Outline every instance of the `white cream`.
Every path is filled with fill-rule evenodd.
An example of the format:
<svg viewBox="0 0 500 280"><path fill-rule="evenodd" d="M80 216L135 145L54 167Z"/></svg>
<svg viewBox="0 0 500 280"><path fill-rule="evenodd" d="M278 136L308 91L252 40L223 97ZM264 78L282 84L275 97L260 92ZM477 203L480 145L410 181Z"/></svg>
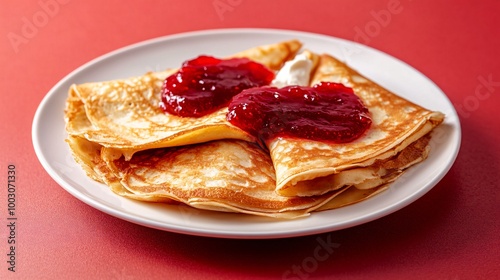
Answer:
<svg viewBox="0 0 500 280"><path fill-rule="evenodd" d="M295 85L306 86L309 84L310 76L313 64L311 60L307 58L304 54L299 54L292 60L285 63L281 70L277 73L275 78L270 85L277 87L283 87L291 85Z"/></svg>

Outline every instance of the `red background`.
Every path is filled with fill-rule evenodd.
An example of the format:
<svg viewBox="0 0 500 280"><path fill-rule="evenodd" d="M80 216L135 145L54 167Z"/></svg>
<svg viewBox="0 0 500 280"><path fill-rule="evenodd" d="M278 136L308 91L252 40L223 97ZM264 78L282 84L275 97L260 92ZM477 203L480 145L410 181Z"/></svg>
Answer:
<svg viewBox="0 0 500 280"><path fill-rule="evenodd" d="M500 276L499 177L500 142L498 113L500 86L499 48L500 1L413 1L409 0L295 1L234 0L180 1L71 1L65 0L15 1L1 0L0 9L1 121L0 148L0 279L156 279L279 279L289 270L294 278L392 279L492 279ZM31 124L36 109L43 97L60 79L85 62L115 49L147 39L188 31L231 27L255 27L288 29L315 32L365 43L409 63L434 81L449 97L459 112L463 135L461 150L456 162L445 178L426 195L406 208L378 220L352 228L313 236L273 240L229 240L190 236L160 231L136 225L107 215L84 204L59 187L42 168L35 155L31 140ZM7 164L15 164L17 173L17 227L16 273L7 271ZM339 244L328 257L312 268L310 260L320 243L319 239ZM399 9L386 21L381 21L380 12L395 4ZM477 91L482 79L490 80L490 86ZM292 270L304 264L308 269L300 274ZM357 36L357 30L365 30L368 37ZM378 17L378 28L372 28Z"/></svg>

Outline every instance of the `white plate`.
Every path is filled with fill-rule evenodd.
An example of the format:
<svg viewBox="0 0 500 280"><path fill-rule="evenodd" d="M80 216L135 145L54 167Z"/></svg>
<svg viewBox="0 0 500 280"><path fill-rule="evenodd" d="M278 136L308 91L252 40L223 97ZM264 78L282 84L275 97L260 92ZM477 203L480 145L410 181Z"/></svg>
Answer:
<svg viewBox="0 0 500 280"><path fill-rule="evenodd" d="M340 39L316 34L292 31L261 29L227 29L194 32L158 38L129 46L102 56L80 67L64 78L45 96L34 117L32 132L34 148L41 163L51 177L66 190L80 200L106 213L137 224L168 231L204 236L232 238L272 238L298 236L338 230L371 221L396 211L416 200L430 190L448 172L458 153L461 137L459 120L456 111L444 93L431 81L415 69L393 57L363 45ZM66 136L63 117L64 104L70 84L123 78L143 74L148 71L157 71L167 68L177 67L185 60L204 54L219 56L228 55L254 46L273 43L290 39L298 39L303 42L305 47L315 52L326 52L338 57L366 76L406 98L429 109L442 111L447 116L444 124L436 129L432 142L432 149L427 161L412 168L386 191L366 201L339 209L315 213L306 218L287 221L252 216L204 211L184 207L137 202L120 197L114 194L105 186L89 179L74 161L64 140Z"/></svg>

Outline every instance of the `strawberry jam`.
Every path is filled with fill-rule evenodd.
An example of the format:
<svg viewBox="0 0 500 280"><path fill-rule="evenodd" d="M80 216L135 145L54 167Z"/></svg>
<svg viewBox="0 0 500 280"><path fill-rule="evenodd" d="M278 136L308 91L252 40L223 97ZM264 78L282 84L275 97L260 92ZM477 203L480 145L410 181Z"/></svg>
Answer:
<svg viewBox="0 0 500 280"><path fill-rule="evenodd" d="M227 116L229 122L254 136L265 144L269 144L269 141L279 137L299 138L334 143L343 143L350 142L360 137L370 126L372 122L367 109L359 98L354 93L352 89L337 83L322 82L312 87L296 86L288 86L283 88L269 87L253 88L245 90L231 99Z"/></svg>
<svg viewBox="0 0 500 280"><path fill-rule="evenodd" d="M200 56L194 59L184 62L180 70L165 79L162 91L162 101L160 105L165 112L184 117L200 117L211 113L227 105L232 97L245 89L262 86L270 84L274 77L274 73L261 64L252 61L246 58L235 58L223 60L209 56Z"/></svg>

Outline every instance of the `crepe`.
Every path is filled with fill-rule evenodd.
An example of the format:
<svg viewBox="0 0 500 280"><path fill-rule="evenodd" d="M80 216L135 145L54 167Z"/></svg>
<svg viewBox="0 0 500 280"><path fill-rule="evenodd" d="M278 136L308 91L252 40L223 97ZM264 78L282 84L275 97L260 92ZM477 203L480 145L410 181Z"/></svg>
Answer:
<svg viewBox="0 0 500 280"><path fill-rule="evenodd" d="M352 88L369 110L372 118L372 125L366 133L356 140L349 143L333 144L303 139L293 139L279 138L272 141L269 145L269 149L276 172L277 183L276 190L280 195L291 196L308 196L317 195L349 185L362 189L366 189L378 186L382 182L381 177L399 173L409 166L426 158L427 153L423 152L411 162L403 163L390 169L382 168L380 164L396 155L410 145L430 132L444 120L444 114L423 108L393 93L365 77L330 55L325 54L320 56L320 60L311 78L311 85L324 81L341 83Z"/></svg>
<svg viewBox="0 0 500 280"><path fill-rule="evenodd" d="M67 139L77 161L91 178L104 183L115 193L121 196L141 201L170 203L179 202L200 209L251 214L279 218L296 218L306 216L348 188L343 189L320 196L304 198L279 196L275 191L274 171L269 155L256 145L245 141L233 140L214 141L202 144L179 147L155 149L138 152L129 162L122 158L108 162L103 161L100 153L102 146L80 137L71 136Z"/></svg>
<svg viewBox="0 0 500 280"><path fill-rule="evenodd" d="M179 202L199 209L250 214L269 217L290 219L308 216L310 212L328 210L359 202L387 189L389 183L400 175L382 177L379 185L373 188L362 190L346 185L336 190L318 196L302 197L289 197L277 195L276 190L275 172L269 154L256 144L238 140L222 140L188 146L154 149L138 152L129 162L122 157L118 159L104 159L101 152L104 147L80 137L70 136L68 142L78 163L80 163L89 177L106 184L112 191L118 195L137 200L149 202L175 203ZM400 166L402 162L412 162L425 150L429 137L423 137L395 157L385 162L384 168Z"/></svg>
<svg viewBox="0 0 500 280"><path fill-rule="evenodd" d="M141 201L185 204L199 209L250 214L278 218L295 218L307 216L312 212L338 208L365 200L385 190L410 167L426 159L429 152L430 132L443 121L444 115L421 107L390 92L329 55L319 55L305 50L305 55L312 61L311 86L321 81L340 82L352 88L368 108L373 121L368 131L358 139L349 143L331 144L303 139L276 138L266 147L258 146L254 138L226 121L227 107L201 118L182 118L166 114L158 108L160 84L165 77L176 70L152 73L129 79L72 86L69 92L65 112L66 128L69 135L67 140L74 157L89 177L108 186L117 195ZM256 48L234 55L248 57L261 62L276 71L299 51L300 42L292 41Z"/></svg>
<svg viewBox="0 0 500 280"><path fill-rule="evenodd" d="M128 160L137 151L155 148L186 145L220 139L239 139L252 141L252 136L237 128L226 121L227 108L223 108L211 114L197 118L180 117L168 114L161 110L159 104L161 100L161 87L166 77L173 73L177 70L169 70L161 72L151 72L142 76L119 80L72 85L65 115L67 124L66 129L69 135L83 137L92 142L98 143L105 147L112 149L117 156L124 154ZM301 47L301 43L295 40L291 40L286 42L256 47L236 54L230 57L245 57L262 64L273 70L278 70L284 62L294 57L297 52Z"/></svg>

